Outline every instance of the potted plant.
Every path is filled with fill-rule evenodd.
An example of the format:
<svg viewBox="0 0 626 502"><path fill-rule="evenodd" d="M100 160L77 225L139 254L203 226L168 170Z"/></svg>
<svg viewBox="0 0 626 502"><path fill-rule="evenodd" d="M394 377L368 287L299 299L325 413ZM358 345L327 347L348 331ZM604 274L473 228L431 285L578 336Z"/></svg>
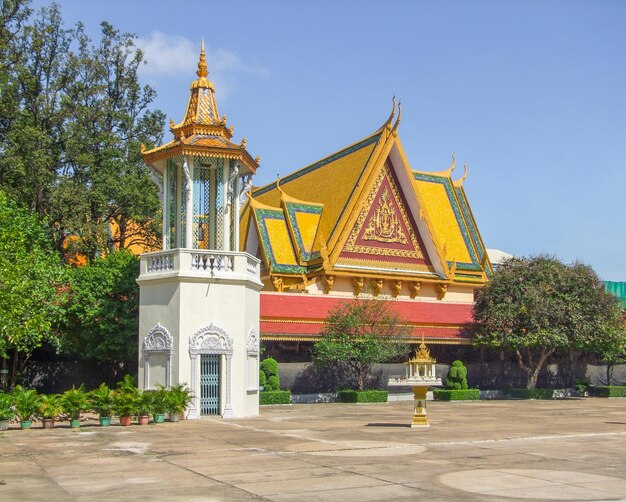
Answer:
<svg viewBox="0 0 626 502"><path fill-rule="evenodd" d="M60 396L61 405L64 411L65 412L70 415L70 427L75 428L80 427L80 415L82 411L86 411L89 406L87 395L84 388L82 384L79 388L73 387L65 392Z"/></svg>
<svg viewBox="0 0 626 502"><path fill-rule="evenodd" d="M15 414L20 422L21 429L30 429L33 417L38 411L40 397L36 390L32 389L24 389L21 385L17 385L13 393L13 399Z"/></svg>
<svg viewBox="0 0 626 502"><path fill-rule="evenodd" d="M99 415L100 426L110 426L111 417L113 412L113 391L105 384L103 383L97 388L88 393L88 399L92 410Z"/></svg>
<svg viewBox="0 0 626 502"><path fill-rule="evenodd" d="M40 395L39 404L37 416L41 418L43 427L45 429L50 429L54 428L55 420L62 412L62 407L60 402L60 398L58 394L51 394L47 395Z"/></svg>
<svg viewBox="0 0 626 502"><path fill-rule="evenodd" d="M156 391L152 391L153 395L152 406L153 418L155 423L163 423L165 419L165 414L168 410L168 405L167 400L168 392L165 387L160 385Z"/></svg>
<svg viewBox="0 0 626 502"><path fill-rule="evenodd" d="M153 405L153 397L154 393L151 391L144 391L139 394L138 409L138 425L148 425L152 411Z"/></svg>
<svg viewBox="0 0 626 502"><path fill-rule="evenodd" d="M138 388L133 390L116 390L113 395L113 411L119 418L121 426L127 426L131 425L133 416L137 415L139 404L139 397Z"/></svg>
<svg viewBox="0 0 626 502"><path fill-rule="evenodd" d="M171 388L167 394L167 409L169 413L169 419L173 422L178 422L179 418L184 417L183 413L192 401L193 397L191 390L183 382Z"/></svg>
<svg viewBox="0 0 626 502"><path fill-rule="evenodd" d="M9 422L14 418L15 414L13 410L13 397L11 394L0 392L0 431L8 430Z"/></svg>

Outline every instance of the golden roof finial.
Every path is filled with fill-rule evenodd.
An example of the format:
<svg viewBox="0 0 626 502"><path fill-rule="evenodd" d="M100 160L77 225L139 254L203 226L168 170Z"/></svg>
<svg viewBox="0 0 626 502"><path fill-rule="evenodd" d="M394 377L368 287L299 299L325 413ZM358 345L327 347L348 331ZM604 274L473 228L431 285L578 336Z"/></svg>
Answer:
<svg viewBox="0 0 626 502"><path fill-rule="evenodd" d="M398 116L396 121L392 129L392 133L394 137L397 136L398 132L398 127L401 121L402 115L402 111L401 102L399 102L398 105Z"/></svg>
<svg viewBox="0 0 626 502"><path fill-rule="evenodd" d="M419 349L416 355L417 360L418 359L424 360L428 360L430 359L430 355L429 350L426 345L424 340L424 336L422 336L422 338L421 342L419 346Z"/></svg>
<svg viewBox="0 0 626 502"><path fill-rule="evenodd" d="M205 54L204 41L203 37L202 39L201 50L198 65L197 75L201 78L206 77L208 76L208 72Z"/></svg>
<svg viewBox="0 0 626 502"><path fill-rule="evenodd" d="M453 182L454 186L458 188L462 187L465 180L466 180L468 173L467 164L465 161L463 165L464 169L464 173L461 178Z"/></svg>

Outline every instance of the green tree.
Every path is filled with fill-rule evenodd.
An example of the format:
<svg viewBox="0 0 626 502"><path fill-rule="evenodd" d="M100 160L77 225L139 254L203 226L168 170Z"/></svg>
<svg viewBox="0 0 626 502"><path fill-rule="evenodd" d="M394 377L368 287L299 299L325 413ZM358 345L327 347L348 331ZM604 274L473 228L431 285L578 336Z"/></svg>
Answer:
<svg viewBox="0 0 626 502"><path fill-rule="evenodd" d="M95 260L86 266L71 269L71 284L67 312L67 328L68 337L66 341L69 351L98 361L115 374L136 362L137 351L139 290L136 280L138 273L138 258L124 249Z"/></svg>
<svg viewBox="0 0 626 502"><path fill-rule="evenodd" d="M2 384L5 388L14 386L21 372L34 350L46 344L57 350L62 346L62 335L60 327L65 314L64 309L67 288L65 270L57 253L55 253L45 227L36 216L21 208L0 189L0 358L2 362L2 369L8 371L8 376L4 378Z"/></svg>
<svg viewBox="0 0 626 502"><path fill-rule="evenodd" d="M105 22L98 43L94 43L85 35L82 25L65 28L58 4L52 4L33 15L11 23L13 37L7 37L7 54L15 55L16 64L6 65L7 85L3 87L0 111L4 118L0 128L0 184L20 202L47 220L57 249L62 253L78 253L92 259L113 248L126 248L135 244L154 245L158 234L159 206L155 188L149 178L140 154L140 145L160 143L165 115L149 108L155 97L153 88L139 85L137 71L144 60L142 52L135 47L133 35L121 33Z"/></svg>
<svg viewBox="0 0 626 502"><path fill-rule="evenodd" d="M577 263L569 266L552 257L539 256L531 258L513 258L501 264L491 280L479 293L473 311L476 327L474 343L496 349L510 350L514 352L518 365L526 373L528 390L535 388L539 374L547 359L559 349L573 349L585 351L603 352L610 347L623 346L625 335L617 299L606 292L594 271L588 266Z"/></svg>
<svg viewBox="0 0 626 502"><path fill-rule="evenodd" d="M364 390L373 364L382 363L407 354L410 346L401 342L402 335L406 332L398 315L388 302L380 300L352 300L341 304L329 314L325 324L325 328L320 340L314 345L313 356L315 365L319 367L327 367L333 364L347 367L354 375L356 387L360 390Z"/></svg>

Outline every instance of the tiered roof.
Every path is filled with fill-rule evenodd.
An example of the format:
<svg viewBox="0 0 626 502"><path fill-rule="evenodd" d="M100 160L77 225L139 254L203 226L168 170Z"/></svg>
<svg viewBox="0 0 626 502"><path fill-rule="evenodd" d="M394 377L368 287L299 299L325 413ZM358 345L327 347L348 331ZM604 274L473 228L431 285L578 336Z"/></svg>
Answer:
<svg viewBox="0 0 626 502"><path fill-rule="evenodd" d="M254 254L258 251L250 244L258 242L265 266L265 278L278 277L287 284L297 288L319 275L330 274L426 281L484 283L491 268L463 187L466 174L454 182L451 177L455 164L445 171L432 173L411 170L398 137L398 128L401 112L395 122L395 100L392 114L382 127L367 137L319 161L265 186L253 190L242 212L241 231L245 237L243 247Z"/></svg>
<svg viewBox="0 0 626 502"><path fill-rule="evenodd" d="M203 40L198 64L197 79L190 85L190 95L184 118L180 123L176 124L170 118L170 129L174 136L173 140L161 146L148 150L142 145L142 154L145 162L152 166L167 158L179 155L192 155L200 157L214 157L238 160L246 167L248 172L254 174L259 164L259 158L253 159L246 149L246 142L245 137L239 145L231 141L233 134L233 127L227 127L226 115L220 118L214 91L214 85L209 79Z"/></svg>

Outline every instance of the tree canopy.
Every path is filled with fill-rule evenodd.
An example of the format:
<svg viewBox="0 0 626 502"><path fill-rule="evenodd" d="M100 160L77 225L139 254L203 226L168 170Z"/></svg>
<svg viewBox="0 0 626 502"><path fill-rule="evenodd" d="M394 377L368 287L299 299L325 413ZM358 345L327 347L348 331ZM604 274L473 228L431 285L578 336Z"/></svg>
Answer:
<svg viewBox="0 0 626 502"><path fill-rule="evenodd" d="M106 365L113 371L124 371L124 367L136 362L137 348L139 297L139 288L136 280L138 273L138 258L125 250L121 250L95 260L88 266L71 269L66 324L66 350L82 357L96 360Z"/></svg>
<svg viewBox="0 0 626 502"><path fill-rule="evenodd" d="M134 244L154 245L158 234L159 206L155 188L147 175L147 168L140 157L140 144L157 144L162 138L164 113L149 109L156 93L150 86L140 86L137 71L144 60L143 53L134 45L135 35L120 32L107 23L102 23L100 39L94 44L85 34L81 23L69 28L65 26L58 5L53 4L32 14L25 8L17 9L17 13L7 7L5 29L0 29L0 66L4 74L0 107L3 119L0 123L0 185L18 201L46 220L57 250L62 253L79 253L91 260L112 247L126 248ZM15 0L4 6L25 4Z"/></svg>
<svg viewBox="0 0 626 502"><path fill-rule="evenodd" d="M476 327L474 342L480 345L514 351L519 367L527 374L527 388L535 388L540 371L548 357L558 349L573 349L603 353L625 345L625 335L621 311L616 298L606 292L595 272L589 266L578 263L566 265L555 258L543 256L528 258L512 258L501 264L491 280L479 293L473 311Z"/></svg>
<svg viewBox="0 0 626 502"><path fill-rule="evenodd" d="M62 345L61 322L64 317L67 288L65 269L58 254L54 252L45 227L37 217L8 198L4 192L0 190L0 354L3 368L9 371L9 378L2 383L7 386L12 386L29 358L33 350L47 344L57 349Z"/></svg>
<svg viewBox="0 0 626 502"><path fill-rule="evenodd" d="M346 367L353 373L356 387L360 390L364 390L373 364L385 362L408 353L409 347L401 338L406 331L401 320L389 302L381 300L352 300L341 304L329 313L321 339L314 344L313 355L314 363L319 367L326 367L335 364Z"/></svg>

